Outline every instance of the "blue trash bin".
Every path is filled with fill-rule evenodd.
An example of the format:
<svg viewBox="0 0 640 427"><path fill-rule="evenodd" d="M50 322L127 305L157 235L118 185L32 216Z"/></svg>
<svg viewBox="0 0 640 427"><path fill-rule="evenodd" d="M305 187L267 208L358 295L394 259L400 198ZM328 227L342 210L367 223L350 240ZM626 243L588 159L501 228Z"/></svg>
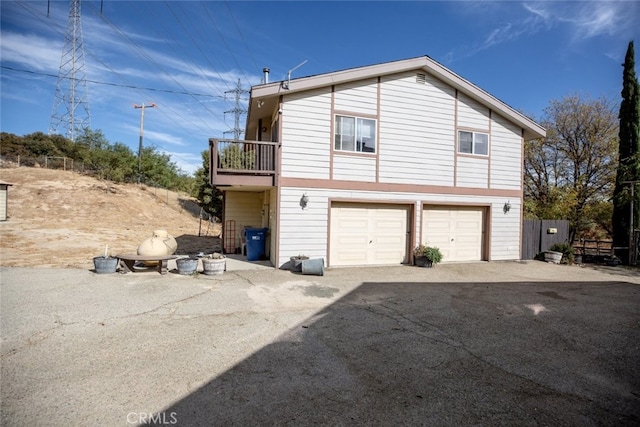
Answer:
<svg viewBox="0 0 640 427"><path fill-rule="evenodd" d="M260 260L265 254L265 248L266 234L269 228L246 228L245 231L246 248L247 260L252 261Z"/></svg>

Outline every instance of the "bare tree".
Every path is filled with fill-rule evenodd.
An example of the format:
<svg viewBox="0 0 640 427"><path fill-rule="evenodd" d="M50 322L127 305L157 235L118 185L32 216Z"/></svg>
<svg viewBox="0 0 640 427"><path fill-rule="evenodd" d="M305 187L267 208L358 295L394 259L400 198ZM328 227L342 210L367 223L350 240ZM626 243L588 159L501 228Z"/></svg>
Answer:
<svg viewBox="0 0 640 427"><path fill-rule="evenodd" d="M598 222L599 218L591 217L587 214L594 211L594 206L609 202L614 188L617 162L618 120L612 102L602 98L594 100L575 95L551 101L545 111L542 123L547 129L547 138L528 142L525 147L525 187L526 213L528 217L544 219L569 219L571 224L570 239L580 235L593 224ZM606 230L611 227L604 224Z"/></svg>

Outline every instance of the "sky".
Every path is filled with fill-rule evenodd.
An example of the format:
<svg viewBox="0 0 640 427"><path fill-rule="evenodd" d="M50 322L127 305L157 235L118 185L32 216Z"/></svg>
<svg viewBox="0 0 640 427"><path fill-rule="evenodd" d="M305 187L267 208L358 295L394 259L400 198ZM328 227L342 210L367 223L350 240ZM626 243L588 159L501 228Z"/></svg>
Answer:
<svg viewBox="0 0 640 427"><path fill-rule="evenodd" d="M201 152L208 148L208 138L233 137L234 117L235 96L232 91L239 86L246 91L263 80L262 68L270 67L270 82L286 79L290 69L294 78L427 55L519 111L540 120L550 102L573 94L593 99L604 97L619 106L624 57L629 41L635 40L636 64L640 63L640 1L553 2L485 1L353 1L150 1L86 0L81 3L81 31L91 129L101 131L109 142L126 144L137 154L140 137L141 105L155 104L156 108L145 108L143 143L171 156L171 160L187 174L202 166ZM21 135L49 131L69 19L69 1L20 0L0 0L0 55L1 69L0 131ZM241 94L241 107L246 109L247 93ZM245 115L239 122L244 129ZM56 133L65 133L60 125Z"/></svg>

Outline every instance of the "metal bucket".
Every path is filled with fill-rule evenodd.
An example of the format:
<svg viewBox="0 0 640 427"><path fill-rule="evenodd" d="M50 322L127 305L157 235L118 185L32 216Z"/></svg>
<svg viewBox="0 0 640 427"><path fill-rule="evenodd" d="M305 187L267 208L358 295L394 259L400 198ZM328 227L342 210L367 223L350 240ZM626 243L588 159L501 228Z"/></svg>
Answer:
<svg viewBox="0 0 640 427"><path fill-rule="evenodd" d="M196 272L198 264L198 259L190 258L181 258L176 260L177 269L179 274L184 275L190 275Z"/></svg>
<svg viewBox="0 0 640 427"><path fill-rule="evenodd" d="M95 270L96 274L106 274L115 273L117 269L119 258L99 256L93 258Z"/></svg>
<svg viewBox="0 0 640 427"><path fill-rule="evenodd" d="M309 275L317 275L322 276L324 272L324 261L321 257L320 259L313 259L303 260L301 267L302 274Z"/></svg>

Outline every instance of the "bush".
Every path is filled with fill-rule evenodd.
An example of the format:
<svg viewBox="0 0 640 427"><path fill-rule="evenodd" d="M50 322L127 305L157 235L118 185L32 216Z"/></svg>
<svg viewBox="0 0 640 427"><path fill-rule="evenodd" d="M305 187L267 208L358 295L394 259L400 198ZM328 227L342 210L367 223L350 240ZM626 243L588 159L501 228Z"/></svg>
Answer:
<svg viewBox="0 0 640 427"><path fill-rule="evenodd" d="M562 261L564 263L571 264L575 262L574 249L570 244L566 243L556 243L549 248L550 251L560 252L563 254Z"/></svg>
<svg viewBox="0 0 640 427"><path fill-rule="evenodd" d="M414 250L414 256L420 256L425 257L434 264L434 265L442 261L443 256L441 252L438 247L432 247L424 245L418 245Z"/></svg>

